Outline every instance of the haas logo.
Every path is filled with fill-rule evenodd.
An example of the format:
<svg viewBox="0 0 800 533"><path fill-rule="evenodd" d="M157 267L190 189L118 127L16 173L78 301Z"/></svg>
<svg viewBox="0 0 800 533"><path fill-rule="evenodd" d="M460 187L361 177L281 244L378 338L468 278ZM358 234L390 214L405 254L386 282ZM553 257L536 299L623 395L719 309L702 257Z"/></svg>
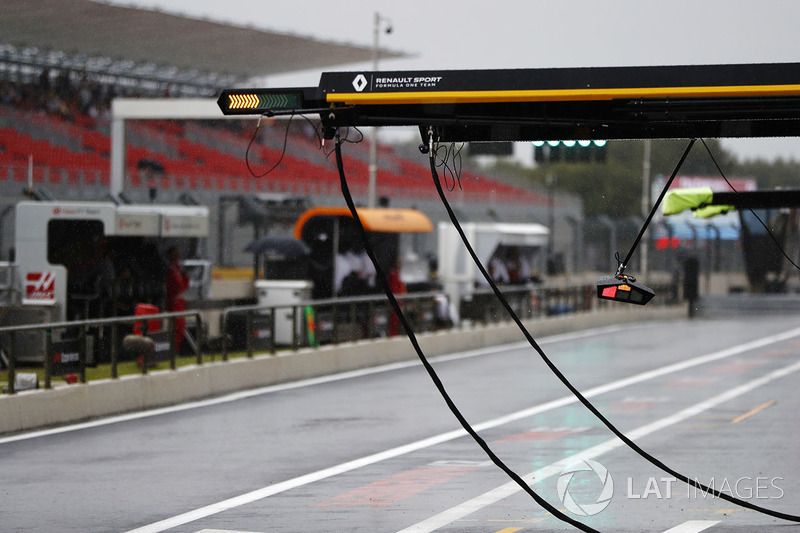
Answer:
<svg viewBox="0 0 800 533"><path fill-rule="evenodd" d="M28 272L26 276L25 291L26 299L33 300L51 300L55 299L55 291L54 284L56 276L55 272L51 271L43 272Z"/></svg>

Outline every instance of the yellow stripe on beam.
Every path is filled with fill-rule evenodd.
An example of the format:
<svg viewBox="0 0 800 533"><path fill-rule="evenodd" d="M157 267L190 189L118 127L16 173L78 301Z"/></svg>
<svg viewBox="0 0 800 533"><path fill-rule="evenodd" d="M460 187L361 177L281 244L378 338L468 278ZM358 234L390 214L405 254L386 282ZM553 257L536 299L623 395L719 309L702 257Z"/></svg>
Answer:
<svg viewBox="0 0 800 533"><path fill-rule="evenodd" d="M674 98L711 97L770 96L800 96L800 84L786 85L705 86L689 87L622 88L588 89L467 91L397 92L371 93L328 93L326 99L330 103L373 105L398 104L464 103L546 102L553 101L594 101L611 100L619 98L659 98L670 97Z"/></svg>

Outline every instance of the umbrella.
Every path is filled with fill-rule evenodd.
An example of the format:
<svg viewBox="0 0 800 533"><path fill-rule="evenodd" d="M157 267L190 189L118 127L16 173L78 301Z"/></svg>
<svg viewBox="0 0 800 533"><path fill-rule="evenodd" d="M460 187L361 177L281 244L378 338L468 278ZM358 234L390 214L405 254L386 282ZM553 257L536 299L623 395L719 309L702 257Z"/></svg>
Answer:
<svg viewBox="0 0 800 533"><path fill-rule="evenodd" d="M256 254L264 254L267 260L275 261L292 260L308 257L311 251L307 245L300 240L288 237L268 236L256 240L247 245L244 251Z"/></svg>

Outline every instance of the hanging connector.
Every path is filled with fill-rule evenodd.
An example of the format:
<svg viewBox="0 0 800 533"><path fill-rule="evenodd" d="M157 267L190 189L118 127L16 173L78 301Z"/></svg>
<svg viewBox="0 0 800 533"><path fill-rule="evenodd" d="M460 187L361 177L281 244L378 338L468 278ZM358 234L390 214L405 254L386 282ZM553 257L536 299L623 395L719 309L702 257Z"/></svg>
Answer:
<svg viewBox="0 0 800 533"><path fill-rule="evenodd" d="M619 251L615 253L615 258L618 262L618 266L616 272L615 277L620 278L624 277L624 272L626 268L626 264L625 263L620 257Z"/></svg>
<svg viewBox="0 0 800 533"><path fill-rule="evenodd" d="M428 154L432 158L433 156L434 130L432 126L429 126L427 130L427 143L424 134L423 137L423 142L418 145L418 149L423 155Z"/></svg>

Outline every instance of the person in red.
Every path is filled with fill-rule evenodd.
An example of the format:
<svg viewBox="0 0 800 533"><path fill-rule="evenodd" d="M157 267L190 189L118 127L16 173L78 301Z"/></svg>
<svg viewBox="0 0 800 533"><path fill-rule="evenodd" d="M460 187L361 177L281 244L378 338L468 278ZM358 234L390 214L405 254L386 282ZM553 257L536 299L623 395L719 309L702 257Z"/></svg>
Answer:
<svg viewBox="0 0 800 533"><path fill-rule="evenodd" d="M168 312L186 311L186 302L184 296L185 291L189 286L189 278L187 274L180 263L181 255L179 248L173 245L167 252L169 265L166 276L166 307ZM183 316L175 319L175 352L179 355L182 342L185 336L186 326L186 320Z"/></svg>
<svg viewBox="0 0 800 533"><path fill-rule="evenodd" d="M401 295L407 293L407 288L401 277L401 265L399 260L397 260L388 275L387 280L391 292L396 295ZM398 336L400 323L399 318L393 310L389 318L388 331L389 336Z"/></svg>

